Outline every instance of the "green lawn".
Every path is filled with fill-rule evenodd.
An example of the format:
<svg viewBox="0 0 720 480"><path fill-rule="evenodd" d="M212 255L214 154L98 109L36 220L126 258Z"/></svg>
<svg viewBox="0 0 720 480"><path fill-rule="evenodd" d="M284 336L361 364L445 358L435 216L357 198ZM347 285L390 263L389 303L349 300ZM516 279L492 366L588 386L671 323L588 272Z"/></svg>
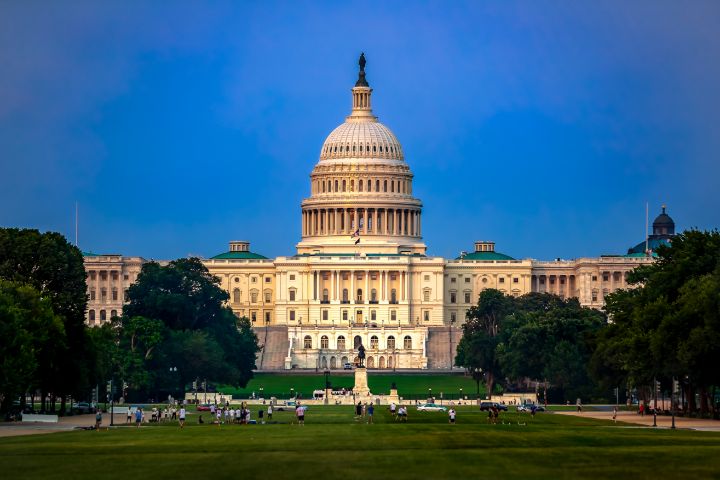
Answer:
<svg viewBox="0 0 720 480"><path fill-rule="evenodd" d="M0 439L0 461L4 478L80 479L97 477L122 479L145 478L161 479L194 478L350 479L487 478L717 478L720 471L720 433L628 427L597 420L540 413L534 420L525 414L508 413L501 416L502 424L489 425L485 415L469 407L459 408L458 425L448 425L446 414L410 412L409 424L394 423L384 406L377 413L375 426L354 420L351 407L313 406L308 409L305 426L294 425L292 412L276 412L274 424L242 426L197 425L193 415L184 431L173 425L117 428L109 432L82 431Z"/></svg>
<svg viewBox="0 0 720 480"><path fill-rule="evenodd" d="M370 370L368 374L368 381L371 391L378 394L389 393L392 382L396 383L400 395L426 395L430 387L434 396L439 398L441 392L458 396L462 387L463 395L475 395L477 386L473 379L462 375L423 374L410 374L374 373ZM245 389L237 389L225 386L217 389L222 392L245 398L253 392L259 395L261 386L266 396L277 394L280 399L288 396L291 388L302 393L303 397L310 398L314 389L324 389L325 378L323 374L278 374L258 373L248 384ZM346 388L351 389L354 383L354 376L353 372L342 373L334 372L328 377L334 389ZM484 389L481 384L480 391L484 396Z"/></svg>

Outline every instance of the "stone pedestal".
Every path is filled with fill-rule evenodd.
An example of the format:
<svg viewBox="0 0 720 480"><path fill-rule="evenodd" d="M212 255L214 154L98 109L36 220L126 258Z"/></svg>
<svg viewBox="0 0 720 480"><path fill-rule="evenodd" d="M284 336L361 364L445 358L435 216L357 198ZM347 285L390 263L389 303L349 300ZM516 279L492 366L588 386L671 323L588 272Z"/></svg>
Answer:
<svg viewBox="0 0 720 480"><path fill-rule="evenodd" d="M399 395L398 394L397 389L391 389L389 394L387 398L389 404L394 402L396 405L400 403Z"/></svg>
<svg viewBox="0 0 720 480"><path fill-rule="evenodd" d="M367 372L366 368L362 367L355 368L355 381L353 391L356 396L368 396L370 392L367 381Z"/></svg>

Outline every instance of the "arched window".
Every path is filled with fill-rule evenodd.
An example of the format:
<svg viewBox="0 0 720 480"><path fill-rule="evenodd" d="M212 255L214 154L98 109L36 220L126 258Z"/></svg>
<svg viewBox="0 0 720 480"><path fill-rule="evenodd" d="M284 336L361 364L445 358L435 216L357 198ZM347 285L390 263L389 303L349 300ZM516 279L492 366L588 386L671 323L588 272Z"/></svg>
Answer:
<svg viewBox="0 0 720 480"><path fill-rule="evenodd" d="M393 336L389 336L387 340L387 349L391 349L389 350L395 349L395 337Z"/></svg>
<svg viewBox="0 0 720 480"><path fill-rule="evenodd" d="M348 289L343 289L342 294L342 301L346 303L348 302Z"/></svg>
<svg viewBox="0 0 720 480"><path fill-rule="evenodd" d="M104 310L100 310L100 321L106 321L106 311Z"/></svg>
<svg viewBox="0 0 720 480"><path fill-rule="evenodd" d="M391 181L391 193L394 193L395 189L395 181L393 181L395 180Z"/></svg>
<svg viewBox="0 0 720 480"><path fill-rule="evenodd" d="M235 288L233 291L233 303L235 303L237 304L241 302L241 292L239 288Z"/></svg>
<svg viewBox="0 0 720 480"><path fill-rule="evenodd" d="M343 180L342 183L342 191L345 192L346 190L346 180Z"/></svg>
<svg viewBox="0 0 720 480"><path fill-rule="evenodd" d="M370 192L371 192L372 188L372 181L368 179L367 182L367 191Z"/></svg>
<svg viewBox="0 0 720 480"><path fill-rule="evenodd" d="M354 192L354 180L351 180L350 183L350 192Z"/></svg>
<svg viewBox="0 0 720 480"><path fill-rule="evenodd" d="M370 340L370 347L377 350L379 341L377 336L373 335Z"/></svg>
<svg viewBox="0 0 720 480"><path fill-rule="evenodd" d="M345 342L345 337L341 335L337 339L337 349L340 350L344 350L345 348L346 343Z"/></svg>
<svg viewBox="0 0 720 480"><path fill-rule="evenodd" d="M322 300L326 302L330 301L329 300L329 292L327 288L324 288L322 294Z"/></svg>
<svg viewBox="0 0 720 480"><path fill-rule="evenodd" d="M312 338L308 335L304 337L304 348L307 349L311 349L312 347Z"/></svg>
<svg viewBox="0 0 720 480"><path fill-rule="evenodd" d="M358 184L358 188L359 192L363 192L363 181L361 180L359 180Z"/></svg>
<svg viewBox="0 0 720 480"><path fill-rule="evenodd" d="M412 349L412 338L409 336L405 336L404 339L404 348L407 349ZM307 336L306 338L308 338Z"/></svg>
<svg viewBox="0 0 720 480"><path fill-rule="evenodd" d="M111 310L111 314L110 317L111 319L117 317L117 310Z"/></svg>
<svg viewBox="0 0 720 480"><path fill-rule="evenodd" d="M334 189L336 193L338 190L338 180L335 180L335 187Z"/></svg>
<svg viewBox="0 0 720 480"><path fill-rule="evenodd" d="M375 367L375 364L374 357L370 356L369 355L366 362L367 368L372 369L376 368Z"/></svg>
<svg viewBox="0 0 720 480"><path fill-rule="evenodd" d="M321 348L325 349L329 348L329 340L327 336L325 335L324 334L321 338Z"/></svg>
<svg viewBox="0 0 720 480"><path fill-rule="evenodd" d="M387 180L384 180L384 184L383 191L386 192L387 192Z"/></svg>
<svg viewBox="0 0 720 480"><path fill-rule="evenodd" d="M360 288L358 289L357 290L357 294L356 301L358 302L362 302L363 300L363 292L361 288Z"/></svg>
<svg viewBox="0 0 720 480"><path fill-rule="evenodd" d="M358 335L357 334L354 338L353 345L354 343L354 349L356 349L356 351L361 344L362 344L362 340L360 336Z"/></svg>
<svg viewBox="0 0 720 480"><path fill-rule="evenodd" d="M380 369L384 369L385 367L385 357L381 356L379 359L378 368Z"/></svg>
<svg viewBox="0 0 720 480"><path fill-rule="evenodd" d="M336 356L335 358L334 356L330 358L330 369L336 369L337 367L337 363Z"/></svg>
<svg viewBox="0 0 720 480"><path fill-rule="evenodd" d="M378 192L379 192L380 188L380 181L378 180L376 180L375 191Z"/></svg>
<svg viewBox="0 0 720 480"><path fill-rule="evenodd" d="M89 320L91 324L94 324L96 316L95 315L95 310L89 310Z"/></svg>

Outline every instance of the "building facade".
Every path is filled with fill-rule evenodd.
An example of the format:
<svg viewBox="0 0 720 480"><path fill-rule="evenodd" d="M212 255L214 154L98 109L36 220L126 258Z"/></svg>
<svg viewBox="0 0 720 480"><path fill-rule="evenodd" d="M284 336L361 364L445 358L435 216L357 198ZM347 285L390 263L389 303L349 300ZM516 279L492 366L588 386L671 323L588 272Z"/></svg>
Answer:
<svg viewBox="0 0 720 480"><path fill-rule="evenodd" d="M337 369L355 361L358 344L365 345L368 368L389 369L451 368L466 311L475 304L481 291L490 287L516 297L531 292L549 292L565 298L577 297L582 305L601 309L605 296L620 288L627 288L626 274L637 266L653 261L649 248L637 252L640 244L625 255L550 261L518 260L495 251L494 242L476 241L473 251L451 260L427 255L422 236L422 201L413 195L413 176L398 139L372 112L372 91L365 76L364 60L361 56L359 77L352 91L352 110L343 123L331 132L321 147L319 160L310 174L310 196L301 203L301 238L294 255L270 259L251 251L249 242L230 241L229 250L204 262L230 296L229 305L238 316L250 318L263 347L257 363L259 369ZM127 286L135 280L144 260L138 257L85 256L90 300L88 323L94 326L121 312ZM674 233L674 224L664 209L653 228L658 242L668 241Z"/></svg>

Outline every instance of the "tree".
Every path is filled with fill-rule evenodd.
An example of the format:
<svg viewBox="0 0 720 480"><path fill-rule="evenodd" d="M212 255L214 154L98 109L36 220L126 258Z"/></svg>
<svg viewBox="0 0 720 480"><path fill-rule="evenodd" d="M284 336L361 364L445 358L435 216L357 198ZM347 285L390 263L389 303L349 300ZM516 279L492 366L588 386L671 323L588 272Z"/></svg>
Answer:
<svg viewBox="0 0 720 480"><path fill-rule="evenodd" d="M655 263L638 268L629 275L628 282L638 287L629 291L619 291L608 296L606 308L612 320L599 337L598 345L593 358L593 374L602 382L611 377L624 377L628 383L637 387L647 400L650 384L656 378L668 386L673 378L681 379L690 412L695 410L695 392L700 391L702 412L711 408L709 389L720 382L715 366L720 351L720 293L720 233L691 230L674 237L672 243L657 250L658 258ZM602 368L609 363L612 368Z"/></svg>
<svg viewBox="0 0 720 480"><path fill-rule="evenodd" d="M498 346L501 342L501 334L506 316L512 311L514 303L513 298L505 295L500 291L488 288L480 293L477 305L470 308L466 315L466 322L463 326L463 336L458 345L455 364L465 368L476 376L481 372L485 379L487 395L491 398L496 378L500 377L501 371L498 359Z"/></svg>
<svg viewBox="0 0 720 480"><path fill-rule="evenodd" d="M45 393L51 393L62 398L63 408L67 394L81 395L89 389L89 383L92 372L92 353L88 349L87 329L84 323L87 300L86 276L81 252L61 235L53 232L41 233L37 230L8 228L0 230L0 278L28 284L34 287L43 298L49 299L52 309L62 320L65 334L64 341L55 348L41 353L46 355L53 354L53 358L47 358L38 387Z"/></svg>
<svg viewBox="0 0 720 480"><path fill-rule="evenodd" d="M118 323L122 375L134 389L152 392L156 395L183 390L185 385L196 378L207 377L214 381L243 386L251 379L258 350L257 339L248 319L238 319L225 304L230 296L219 287L219 280L211 274L198 258L174 260L164 267L152 261L144 265L135 284L130 287L128 294L129 301Z"/></svg>
<svg viewBox="0 0 720 480"><path fill-rule="evenodd" d="M37 386L42 377L43 370L49 367L48 361L54 360L54 355L48 355L57 346L63 346L65 336L62 319L53 312L49 299L42 298L39 292L31 286L4 280L0 280L0 347L0 411L7 411L14 400L21 394L24 402L24 394L33 387Z"/></svg>

